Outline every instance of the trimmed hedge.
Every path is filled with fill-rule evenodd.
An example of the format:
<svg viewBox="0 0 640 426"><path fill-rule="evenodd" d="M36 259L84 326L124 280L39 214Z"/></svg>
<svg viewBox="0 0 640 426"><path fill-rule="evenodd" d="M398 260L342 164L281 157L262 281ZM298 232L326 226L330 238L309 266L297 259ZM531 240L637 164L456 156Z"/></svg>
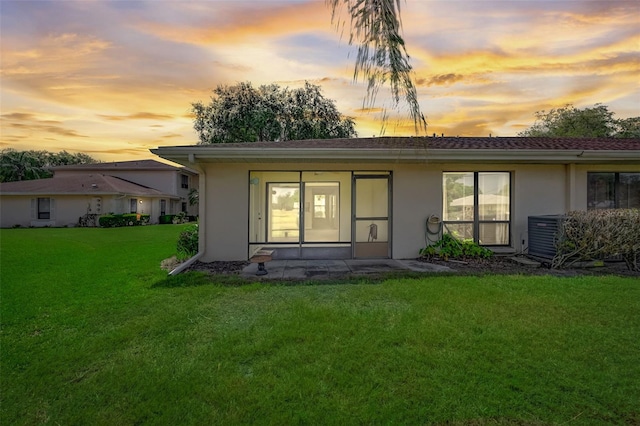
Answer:
<svg viewBox="0 0 640 426"><path fill-rule="evenodd" d="M159 224L171 224L173 223L173 219L175 215L162 215L160 216L159 217Z"/></svg>
<svg viewBox="0 0 640 426"><path fill-rule="evenodd" d="M172 214L170 215L163 215L159 216L159 220L158 223L161 224L186 223L184 222L197 222L198 218L197 216L182 216L181 214L179 221L175 222L174 223L174 219L179 215Z"/></svg>
<svg viewBox="0 0 640 426"><path fill-rule="evenodd" d="M102 227L114 227L135 226L144 225L150 222L150 215L140 214L110 214L108 215L104 215L99 218L99 225Z"/></svg>

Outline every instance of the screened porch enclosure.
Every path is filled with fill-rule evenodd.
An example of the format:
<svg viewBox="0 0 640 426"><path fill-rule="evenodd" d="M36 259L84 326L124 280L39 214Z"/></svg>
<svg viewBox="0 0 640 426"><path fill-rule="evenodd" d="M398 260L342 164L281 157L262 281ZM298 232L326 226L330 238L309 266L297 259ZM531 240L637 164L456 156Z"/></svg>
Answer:
<svg viewBox="0 0 640 426"><path fill-rule="evenodd" d="M358 181L359 173L348 171L251 171L249 177L249 256L260 248L276 248L278 258L315 258L338 259L356 257L352 241L375 243L378 247L375 251L357 250L369 257L388 257L389 248L388 227L388 188L379 185L374 188L360 189L360 195L354 198L354 182ZM377 212L375 217L366 216L366 225L362 218L354 219L354 205L357 211L367 212L372 211ZM371 223L377 231L375 240L369 235ZM368 205L379 201L374 200L382 200L384 208ZM370 184L376 181L366 180Z"/></svg>

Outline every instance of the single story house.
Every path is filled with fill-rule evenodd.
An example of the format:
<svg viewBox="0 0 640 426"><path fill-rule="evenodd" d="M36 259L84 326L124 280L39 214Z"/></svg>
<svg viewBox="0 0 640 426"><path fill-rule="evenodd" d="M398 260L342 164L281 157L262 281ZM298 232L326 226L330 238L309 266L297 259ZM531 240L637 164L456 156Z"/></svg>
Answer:
<svg viewBox="0 0 640 426"><path fill-rule="evenodd" d="M126 213L149 214L151 223L158 223L160 215L173 214L183 211L191 215L197 215L197 206L190 206L188 202L188 191L198 185L198 177L196 172L180 167L176 167L153 160L132 161L62 166L53 168L53 178L0 183L0 227L37 227L50 226L54 227L77 226L82 218L88 220L88 225L94 225L98 216L109 213L121 214Z"/></svg>
<svg viewBox="0 0 640 426"><path fill-rule="evenodd" d="M200 172L200 260L205 262L245 260L261 248L275 249L274 258L415 258L438 229L475 241L497 252L513 253L526 251L528 245L527 224L529 216L555 214L595 208L640 208L640 139L576 139L504 137L381 137L372 138L288 141L160 147L151 152Z"/></svg>

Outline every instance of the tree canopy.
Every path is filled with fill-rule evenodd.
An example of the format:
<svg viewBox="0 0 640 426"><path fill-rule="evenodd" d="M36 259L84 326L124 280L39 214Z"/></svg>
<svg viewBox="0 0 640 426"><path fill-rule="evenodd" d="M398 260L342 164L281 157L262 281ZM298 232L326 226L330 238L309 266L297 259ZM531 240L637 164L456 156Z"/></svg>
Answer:
<svg viewBox="0 0 640 426"><path fill-rule="evenodd" d="M389 82L395 108L398 107L401 96L407 101L416 132L427 129L427 123L421 111L418 101L417 91L413 81L409 55L406 49L404 40L401 35L400 0L324 0L332 11L332 20L339 28L344 26L346 20L342 19L341 9L345 6L349 15L350 33L349 44L358 44L358 50L354 72L354 80L358 80L361 74L368 83L367 96L364 103L372 105L381 86Z"/></svg>
<svg viewBox="0 0 640 426"><path fill-rule="evenodd" d="M220 85L214 90L209 105L198 102L192 104L192 110L195 115L194 127L199 136L200 144L313 139L340 138L352 137L356 135L353 120L342 115L337 109L333 101L322 96L320 87L306 82L304 87L297 89L281 88L278 84L263 85L255 89L250 82L243 82L232 86Z"/></svg>
<svg viewBox="0 0 640 426"><path fill-rule="evenodd" d="M590 108L579 109L568 103L565 107L543 111L536 112L536 121L530 128L518 134L519 136L536 137L591 137L596 138L605 137L640 138L640 117L635 117L624 119L614 119L614 113L610 111L606 105L597 104Z"/></svg>
<svg viewBox="0 0 640 426"><path fill-rule="evenodd" d="M62 151L55 153L42 150L19 151L11 148L0 150L0 182L20 181L52 177L53 173L48 168L62 165L83 164L91 164L96 163L99 161L86 154L82 153L70 153L66 151Z"/></svg>

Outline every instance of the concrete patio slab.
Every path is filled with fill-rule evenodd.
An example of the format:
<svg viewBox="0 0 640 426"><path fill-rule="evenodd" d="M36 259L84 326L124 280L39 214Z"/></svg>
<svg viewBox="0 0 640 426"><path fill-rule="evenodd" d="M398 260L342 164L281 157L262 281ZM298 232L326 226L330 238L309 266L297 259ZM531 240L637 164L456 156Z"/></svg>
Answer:
<svg viewBox="0 0 640 426"><path fill-rule="evenodd" d="M449 272L454 271L449 267L410 260L378 259L350 259L346 260L274 260L265 264L267 275L257 276L258 264L251 264L244 268L240 276L247 278L256 278L274 280L297 280L331 278L352 275L362 275L404 271L425 272Z"/></svg>

